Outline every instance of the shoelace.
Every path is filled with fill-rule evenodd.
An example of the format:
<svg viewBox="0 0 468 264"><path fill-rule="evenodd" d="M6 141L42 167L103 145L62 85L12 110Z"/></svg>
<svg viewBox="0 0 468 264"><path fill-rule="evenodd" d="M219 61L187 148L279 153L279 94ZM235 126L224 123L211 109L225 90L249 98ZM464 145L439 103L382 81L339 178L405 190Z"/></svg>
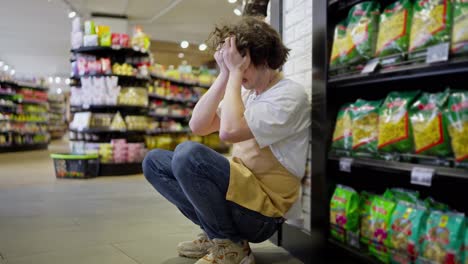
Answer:
<svg viewBox="0 0 468 264"><path fill-rule="evenodd" d="M226 248L228 248L224 245L214 243L213 247L209 250L211 256L213 261L212 263L215 264L220 264L225 263Z"/></svg>

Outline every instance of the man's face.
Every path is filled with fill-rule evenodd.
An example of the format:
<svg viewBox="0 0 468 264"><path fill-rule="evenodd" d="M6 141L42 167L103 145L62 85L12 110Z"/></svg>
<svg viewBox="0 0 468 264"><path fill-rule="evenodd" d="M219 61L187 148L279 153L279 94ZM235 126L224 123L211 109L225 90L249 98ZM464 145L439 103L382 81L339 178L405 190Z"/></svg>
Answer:
<svg viewBox="0 0 468 264"><path fill-rule="evenodd" d="M250 90L251 90L255 89L258 85L259 73L255 66L254 67L253 63L250 63L248 67L244 72L242 81L242 85L245 89Z"/></svg>

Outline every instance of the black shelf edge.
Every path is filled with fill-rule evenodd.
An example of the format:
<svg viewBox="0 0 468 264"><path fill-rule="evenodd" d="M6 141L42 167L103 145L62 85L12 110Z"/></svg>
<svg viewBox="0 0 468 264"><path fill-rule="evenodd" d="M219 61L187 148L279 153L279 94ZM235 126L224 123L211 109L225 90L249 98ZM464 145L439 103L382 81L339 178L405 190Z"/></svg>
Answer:
<svg viewBox="0 0 468 264"><path fill-rule="evenodd" d="M140 162L136 163L100 163L99 168L99 176L119 176L128 175L141 174L142 172L142 164L143 163Z"/></svg>
<svg viewBox="0 0 468 264"><path fill-rule="evenodd" d="M366 168L374 170L385 171L395 173L402 173L406 175L410 175L414 167L423 168L429 168L434 169L435 173L435 177L447 177L463 179L468 180L468 170L459 168L455 168L438 166L432 166L428 165L411 163L391 161L381 160L366 158L352 158L352 167ZM339 162L341 157L330 155L328 159L335 162Z"/></svg>
<svg viewBox="0 0 468 264"><path fill-rule="evenodd" d="M128 56L141 57L149 56L149 52L143 52L136 50L132 48L118 48L120 49L110 47L96 46L90 46L88 47L81 47L77 49L73 49L69 52L75 53L92 54L96 55L99 54L115 54Z"/></svg>
<svg viewBox="0 0 468 264"><path fill-rule="evenodd" d="M0 123L4 122L15 123L21 123L28 124L26 123L32 124L36 124L41 125L41 124L45 125L49 124L49 121L22 121L12 120L8 120L2 119L1 121L0 119Z"/></svg>
<svg viewBox="0 0 468 264"><path fill-rule="evenodd" d="M428 77L450 75L468 73L468 60L459 61L455 61L434 64L430 65L426 64L421 64L405 66L389 70L385 70L372 74L363 74L349 75L347 76L334 78L330 77L328 81L329 88L339 88L350 87L391 82L421 79L421 78Z"/></svg>
<svg viewBox="0 0 468 264"><path fill-rule="evenodd" d="M48 143L41 143L37 144L28 144L20 145L4 146L0 146L0 153L13 152L27 151L36 150L43 150L48 149Z"/></svg>
<svg viewBox="0 0 468 264"><path fill-rule="evenodd" d="M88 128L86 129L79 129L81 130L75 129L69 129L70 132L81 133L111 133L118 134L116 133L135 134L142 134L146 133L146 130L116 130L104 129L92 128Z"/></svg>
<svg viewBox="0 0 468 264"><path fill-rule="evenodd" d="M195 87L199 87L207 89L211 87L211 83L210 85L197 82L190 82L182 80L179 80L164 76L154 74L150 74L150 76L152 79L156 79L166 81L170 81L170 82L178 84L182 86Z"/></svg>
<svg viewBox="0 0 468 264"><path fill-rule="evenodd" d="M183 130L179 131L169 130L154 130L152 131L146 131L146 134L149 135L167 134L186 134L191 133L191 130Z"/></svg>
<svg viewBox="0 0 468 264"><path fill-rule="evenodd" d="M186 116L170 115L161 115L153 113L149 113L148 116L159 119L167 119L182 120L186 120L190 118L190 116Z"/></svg>
<svg viewBox="0 0 468 264"><path fill-rule="evenodd" d="M141 106L121 105L87 105L85 106L70 106L71 110L72 113L81 112L105 111L120 111L135 112L139 112L137 111L145 112L149 109L145 106Z"/></svg>
<svg viewBox="0 0 468 264"><path fill-rule="evenodd" d="M372 264L380 264L383 262L381 262L369 255L365 253L360 251L360 250L344 244L342 243L329 238L328 241L332 246L339 249L343 251L348 255L356 259L361 263Z"/></svg>
<svg viewBox="0 0 468 264"><path fill-rule="evenodd" d="M199 101L197 100L186 100L182 99L170 98L162 96L155 94L149 93L148 96L150 99L157 100L161 100L169 102L184 104L189 104L196 103Z"/></svg>

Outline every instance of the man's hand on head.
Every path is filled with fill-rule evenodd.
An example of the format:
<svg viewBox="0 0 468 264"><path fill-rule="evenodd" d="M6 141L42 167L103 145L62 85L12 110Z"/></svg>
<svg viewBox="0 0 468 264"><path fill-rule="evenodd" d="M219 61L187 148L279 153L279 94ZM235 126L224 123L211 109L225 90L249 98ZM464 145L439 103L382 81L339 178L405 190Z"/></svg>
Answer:
<svg viewBox="0 0 468 264"><path fill-rule="evenodd" d="M243 73L249 66L251 61L249 52L247 51L245 56L242 56L238 50L236 44L236 36L231 36L233 37L226 38L221 51L225 63L230 73L231 72L238 72Z"/></svg>

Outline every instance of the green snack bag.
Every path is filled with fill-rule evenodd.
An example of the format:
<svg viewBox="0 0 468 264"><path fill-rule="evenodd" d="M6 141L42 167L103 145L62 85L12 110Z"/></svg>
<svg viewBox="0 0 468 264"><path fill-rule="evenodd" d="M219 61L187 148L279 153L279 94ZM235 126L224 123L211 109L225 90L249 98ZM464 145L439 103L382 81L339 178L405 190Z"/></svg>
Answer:
<svg viewBox="0 0 468 264"><path fill-rule="evenodd" d="M465 218L466 227L465 231L464 248L464 260L463 264L468 264L468 220L466 219Z"/></svg>
<svg viewBox="0 0 468 264"><path fill-rule="evenodd" d="M359 215L360 213L360 241L365 244L368 244L372 234L370 232L370 215L372 202L375 195L364 191L364 192L361 193L360 198Z"/></svg>
<svg viewBox="0 0 468 264"><path fill-rule="evenodd" d="M399 53L402 54L408 51L410 27L411 27L412 14L413 6L410 0L399 0L394 3L386 7L379 18L379 30L376 49L376 56L380 56L382 57Z"/></svg>
<svg viewBox="0 0 468 264"><path fill-rule="evenodd" d="M445 212L450 210L450 207L447 205L443 203L441 203L437 201L431 197L427 197L424 201L424 203L429 209L434 210Z"/></svg>
<svg viewBox="0 0 468 264"><path fill-rule="evenodd" d="M378 128L379 132L378 139L378 151L387 152L412 153L414 148L412 133L412 128L409 122L409 115L408 111L409 107L420 91L411 91L409 92L391 92L388 96L379 110L379 123Z"/></svg>
<svg viewBox="0 0 468 264"><path fill-rule="evenodd" d="M357 192L353 189L349 187L341 185L337 185L330 203L330 216L331 232L331 236L339 241L344 242L346 241L346 232L357 232L359 223L359 196Z"/></svg>
<svg viewBox="0 0 468 264"><path fill-rule="evenodd" d="M420 256L416 263L427 263L427 261L431 261L442 264L446 264L461 263L461 250L463 242L463 235L465 227L465 219L464 214L450 212L446 213L438 211L432 211L429 216L427 223L421 238Z"/></svg>
<svg viewBox="0 0 468 264"><path fill-rule="evenodd" d="M418 249L420 235L425 222L426 222L428 214L426 207L403 201L399 201L392 215L388 238L385 242L385 244L390 250L390 263L410 263L419 254Z"/></svg>
<svg viewBox="0 0 468 264"><path fill-rule="evenodd" d="M355 5L349 12L348 17L347 33L350 37L352 42L352 49L348 56L346 56L345 63L352 64L356 64L364 62L372 58L375 53L375 48L377 33L378 21L380 5L378 2L371 1L367 1Z"/></svg>
<svg viewBox="0 0 468 264"><path fill-rule="evenodd" d="M378 118L379 120L378 111L382 101L367 101L360 99L355 103L354 103L350 113L352 122L352 146L353 152L358 152L377 153L378 124Z"/></svg>
<svg viewBox="0 0 468 264"><path fill-rule="evenodd" d="M380 260L385 263L389 263L390 257L388 249L384 243L388 236L388 232L390 228L390 223L393 212L396 206L396 203L383 197L375 197L372 202L370 216L370 232L372 235L370 239L369 250L371 254L376 257Z"/></svg>
<svg viewBox="0 0 468 264"><path fill-rule="evenodd" d="M451 144L455 157L456 163L464 162L468 162L468 91L459 91L451 94L449 98L447 110L446 115L448 123L448 130L451 140Z"/></svg>
<svg viewBox="0 0 468 264"><path fill-rule="evenodd" d="M333 132L332 148L338 150L351 150L352 146L352 140L351 119L350 112L352 104L346 104L339 110L335 127L334 134Z"/></svg>
<svg viewBox="0 0 468 264"><path fill-rule="evenodd" d="M409 203L414 203L414 204L418 203L419 193L418 191L408 190L400 188L390 188L392 189L387 189L383 196L385 198L394 201L394 202L405 201Z"/></svg>
<svg viewBox="0 0 468 264"><path fill-rule="evenodd" d="M453 9L454 15L452 35L451 45L451 49L452 53L456 54L460 54L468 52L468 2L465 0L453 0Z"/></svg>
<svg viewBox="0 0 468 264"><path fill-rule="evenodd" d="M339 65L343 64L346 60L347 55L350 53L353 48L353 44L351 38L347 33L346 20L344 20L336 25L334 33L334 36L331 56L330 61L330 67L332 68Z"/></svg>
<svg viewBox="0 0 468 264"><path fill-rule="evenodd" d="M450 41L452 18L452 0L417 0L414 5L409 50L411 52L434 45Z"/></svg>
<svg viewBox="0 0 468 264"><path fill-rule="evenodd" d="M413 131L413 136L415 147L415 153L418 154L438 156L447 156L451 154L451 150L447 127L447 120L443 116L443 110L450 94L449 89L447 89L443 92L437 93L423 93L413 104L410 109L410 120Z"/></svg>

